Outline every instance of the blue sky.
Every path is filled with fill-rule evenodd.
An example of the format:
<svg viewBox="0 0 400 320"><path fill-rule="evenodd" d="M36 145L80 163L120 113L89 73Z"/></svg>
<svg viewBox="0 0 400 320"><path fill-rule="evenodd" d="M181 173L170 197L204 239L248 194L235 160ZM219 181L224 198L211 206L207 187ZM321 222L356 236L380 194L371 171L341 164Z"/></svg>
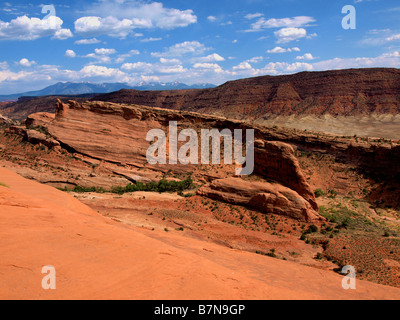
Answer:
<svg viewBox="0 0 400 320"><path fill-rule="evenodd" d="M346 0L342 1L314 0L213 0L190 1L178 0L160 2L129 0L66 1L62 0L49 2L23 1L0 2L0 94L6 94L36 90L60 81L83 82L125 82L133 85L142 81L183 82L188 84L205 83L221 84L229 80L264 75L275 75L334 69L370 67L400 67L400 4L398 0ZM342 7L352 5L356 11L356 29L342 29L342 19L347 15L342 13ZM42 14L43 7L52 9Z"/></svg>

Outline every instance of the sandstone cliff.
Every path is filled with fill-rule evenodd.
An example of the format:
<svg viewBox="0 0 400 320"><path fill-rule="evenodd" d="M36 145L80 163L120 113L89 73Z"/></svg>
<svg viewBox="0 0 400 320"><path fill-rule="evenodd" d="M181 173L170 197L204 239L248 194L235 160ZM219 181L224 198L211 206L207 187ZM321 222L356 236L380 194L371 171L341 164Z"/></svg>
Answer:
<svg viewBox="0 0 400 320"><path fill-rule="evenodd" d="M93 101L85 103L70 101L66 103L58 101L56 114L40 113L30 115L26 121L27 127L11 127L7 132L21 135L26 140L52 148L65 150L85 163L85 169L79 163L75 169L70 163L67 169L74 168L74 173L59 172L52 178L48 172L36 173L36 167L27 175L45 183L64 186L99 186L108 188L138 181L156 181L165 176L184 178L189 173L201 184L232 177L235 169L232 165L219 166L205 165L172 165L154 166L147 164L146 151L150 144L146 140L146 134L150 129L159 128L167 132L168 121L177 121L180 129L191 128L199 132L203 128L232 129L243 129L254 128L256 140L255 151L255 173L267 181L272 181L292 190L309 203L313 210L317 210L314 194L296 158L296 152L323 154L330 154L338 163L342 163L368 178L383 185L372 190L370 200L379 201L378 205L400 206L400 190L397 186L400 173L400 148L398 142L379 139L340 138L327 135L251 125L247 123L215 116L134 105L125 105ZM95 169L101 164L102 170Z"/></svg>
<svg viewBox="0 0 400 320"><path fill-rule="evenodd" d="M172 164L160 165L148 165L145 153L150 145L145 136L150 129L159 128L168 133L169 121L178 121L179 129L190 128L197 130L216 128L221 130L227 128L232 130L238 128L246 129L242 123L228 120L222 118L191 113L183 114L179 112L134 105L121 105L112 103L96 102L79 103L75 101L70 101L66 104L58 100L55 117L47 113L39 113L29 116L26 122L27 128L21 127L11 127L7 132L21 135L28 141L35 144L41 144L51 148L62 148L75 154L95 160L105 162L114 167L113 171L130 181L138 181L159 180L161 175L170 174L174 176L192 174L197 182L204 182L233 177L235 170L234 165L213 166ZM255 148L255 173L268 180L274 181L274 187L267 183L262 184L260 194L270 194L281 199L272 203L277 209L272 210L266 201L259 200L255 207L263 212L280 212L288 216L307 221L312 221L319 217L317 212L318 208L314 195L304 176L291 146L283 142L259 140ZM92 186L98 179L86 179L86 185ZM245 180L236 187L247 190ZM281 201L285 195L288 201ZM262 136L259 131L257 135Z"/></svg>
<svg viewBox="0 0 400 320"><path fill-rule="evenodd" d="M322 115L347 116L362 115L374 113L381 114L396 114L400 112L400 70L396 69L372 68L374 69L361 69L339 70L319 72L304 72L292 75L278 76L264 76L227 82L216 88L201 90L162 91L143 92L135 90L124 90L95 97L96 100L123 103L139 104L163 108L192 111L227 116L225 117L241 119L245 118L256 119L273 115Z"/></svg>
<svg viewBox="0 0 400 320"><path fill-rule="evenodd" d="M266 76L230 81L218 87L210 89L177 90L169 91L152 91L124 90L102 95L96 95L92 100L141 105L171 109L193 111L224 116L235 119L267 120L279 116L284 117L283 122L289 116L315 116L330 115L336 117L362 116L374 114L397 115L400 110L400 69L373 68L371 69L355 69L318 72L304 72L292 75L276 76ZM56 97L22 98L16 102L0 106L0 113L14 119L23 120L31 113L40 112L54 112ZM83 102L85 98L75 97L77 101ZM59 97L64 102L72 98ZM316 127L315 121L310 127Z"/></svg>

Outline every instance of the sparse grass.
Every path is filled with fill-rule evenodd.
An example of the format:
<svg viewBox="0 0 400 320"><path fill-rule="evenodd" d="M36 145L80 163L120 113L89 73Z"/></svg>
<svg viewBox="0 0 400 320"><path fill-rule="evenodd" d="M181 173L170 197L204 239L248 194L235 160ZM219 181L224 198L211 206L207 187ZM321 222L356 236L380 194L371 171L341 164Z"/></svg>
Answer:
<svg viewBox="0 0 400 320"><path fill-rule="evenodd" d="M6 184L2 182L0 182L0 186L2 186L8 188L10 187Z"/></svg>
<svg viewBox="0 0 400 320"><path fill-rule="evenodd" d="M313 233L304 232L300 238L307 243L322 245L324 252L314 257L317 261L325 258L340 266L348 264L355 266L361 279L372 281L383 284L400 287L400 279L398 275L399 268L394 265L400 262L399 254L400 242L399 237L400 229L397 223L385 218L395 216L396 210L389 211L382 209L374 212L368 201L349 197L344 197L333 193L322 200L326 204L319 207L320 214L330 221L321 226L319 232Z"/></svg>
<svg viewBox="0 0 400 320"><path fill-rule="evenodd" d="M355 211L349 209L345 206L340 203L332 207L328 208L321 206L320 211L321 215L326 218L330 222L336 224L336 229L345 229L349 228L354 229L370 230L374 225L371 220L360 214Z"/></svg>

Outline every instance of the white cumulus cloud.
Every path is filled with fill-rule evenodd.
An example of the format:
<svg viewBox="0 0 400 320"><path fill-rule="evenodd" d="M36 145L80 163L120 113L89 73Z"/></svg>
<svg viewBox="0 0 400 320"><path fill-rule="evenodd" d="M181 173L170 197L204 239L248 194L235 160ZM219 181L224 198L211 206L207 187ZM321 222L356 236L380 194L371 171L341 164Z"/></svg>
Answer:
<svg viewBox="0 0 400 320"><path fill-rule="evenodd" d="M298 56L297 55L296 60L313 60L315 59L311 53L307 53L302 56Z"/></svg>
<svg viewBox="0 0 400 320"><path fill-rule="evenodd" d="M307 31L303 28L284 28L274 32L274 34L277 39L277 43L285 43L293 41L298 40L307 36Z"/></svg>
<svg viewBox="0 0 400 320"><path fill-rule="evenodd" d="M149 63L141 62L137 62L135 63L126 63L121 66L121 69L129 71L135 71L137 72L142 71L150 72L152 69L153 65Z"/></svg>
<svg viewBox="0 0 400 320"><path fill-rule="evenodd" d="M216 53L215 53L208 55L209 56L194 58L193 61L196 62L214 62L225 61L225 58Z"/></svg>
<svg viewBox="0 0 400 320"><path fill-rule="evenodd" d="M181 64L181 61L178 59L172 59L160 58L160 61L162 64L177 65Z"/></svg>
<svg viewBox="0 0 400 320"><path fill-rule="evenodd" d="M75 41L75 44L78 45L83 45L96 44L100 43L100 40L99 40L95 38L90 38L92 39L83 39Z"/></svg>
<svg viewBox="0 0 400 320"><path fill-rule="evenodd" d="M242 62L238 65L233 67L233 70L248 70L252 69L252 67L249 63L245 61L246 62Z"/></svg>
<svg viewBox="0 0 400 320"><path fill-rule="evenodd" d="M132 20L126 19L120 20L116 18L111 16L104 18L99 17L95 16L89 16L83 17L75 21L75 32L85 37L93 37L102 35L106 34L112 37L121 38L126 38L127 35L133 31L134 25Z"/></svg>
<svg viewBox="0 0 400 320"><path fill-rule="evenodd" d="M297 52L301 50L297 47L289 48L283 48L278 46L274 48L266 51L268 52L266 53L283 53L296 51Z"/></svg>
<svg viewBox="0 0 400 320"><path fill-rule="evenodd" d="M197 69L201 69L206 70L213 71L217 73L219 73L223 72L223 70L218 64L212 63L197 63L193 65L193 68Z"/></svg>
<svg viewBox="0 0 400 320"><path fill-rule="evenodd" d="M267 20L263 17L261 18L251 25L251 29L246 31L260 31L267 28L296 28L306 26L311 23L316 21L313 17L305 16L296 16L298 17L288 18L284 18L280 19L272 18Z"/></svg>
<svg viewBox="0 0 400 320"><path fill-rule="evenodd" d="M95 50L95 54L100 55L111 55L116 53L117 51L115 49L97 48Z"/></svg>
<svg viewBox="0 0 400 320"><path fill-rule="evenodd" d="M26 16L21 16L14 19L9 22L5 22L0 20L0 40L35 40L43 37L47 37L51 36L56 39L64 40L73 36L71 31L68 29L63 29L62 27L63 21L59 17L53 16L43 20L36 18L30 18Z"/></svg>
<svg viewBox="0 0 400 320"><path fill-rule="evenodd" d="M96 35L105 34L115 37L122 38L126 37L135 28L150 28L173 29L181 27L186 27L189 25L197 22L197 17L191 9L181 10L173 8L166 8L161 2L150 2L146 3L141 1L133 0L100 0L92 4L89 9L84 12L89 15L81 18L76 21L77 30L87 29L86 27L82 28L82 24L89 18L98 25L94 28L90 29L91 33ZM113 28L112 24L114 23L118 24ZM93 18L97 18L97 23ZM84 31L89 33L89 30Z"/></svg>
<svg viewBox="0 0 400 320"><path fill-rule="evenodd" d="M24 67L31 67L31 66L36 64L36 62L34 61L29 61L28 59L24 58L19 61L19 65L23 66Z"/></svg>
<svg viewBox="0 0 400 320"><path fill-rule="evenodd" d="M61 30L57 30L52 38L54 39L61 40L65 40L69 38L73 37L73 35L70 29L59 29Z"/></svg>
<svg viewBox="0 0 400 320"><path fill-rule="evenodd" d="M152 56L157 57L179 57L185 54L190 54L188 53L200 55L209 49L207 48L201 43L197 41L184 41L186 42L176 44L165 49L164 52L155 52L151 53Z"/></svg>
<svg viewBox="0 0 400 320"><path fill-rule="evenodd" d="M76 53L72 50L66 50L65 55L65 57L71 58L75 58L76 57Z"/></svg>

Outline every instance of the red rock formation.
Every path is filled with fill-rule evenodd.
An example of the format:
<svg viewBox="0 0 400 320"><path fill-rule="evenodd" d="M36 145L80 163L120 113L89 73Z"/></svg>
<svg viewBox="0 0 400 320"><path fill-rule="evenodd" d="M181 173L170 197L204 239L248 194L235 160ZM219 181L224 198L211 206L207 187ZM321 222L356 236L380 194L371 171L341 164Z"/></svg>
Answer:
<svg viewBox="0 0 400 320"><path fill-rule="evenodd" d="M32 143L40 143L50 148L60 145L70 151L94 159L128 167L127 169L115 168L119 175L135 180L146 181L157 174L170 172L176 175L195 172L196 165L148 165L146 157L146 152L149 146L146 136L148 131L155 128L160 128L168 132L169 121L178 121L180 130L184 128L191 128L198 131L205 128L215 128L221 130L227 128L242 128L244 124L216 117L206 116L201 116L197 114L180 114L179 112L134 105L130 106L101 102L89 102L81 104L75 101L70 101L66 104L58 100L55 118L46 113L36 114L29 116L26 122L27 126L36 130L14 127L9 131L20 135ZM317 210L315 197L302 173L292 147L282 142L261 141L255 149L255 172L268 179L272 179L292 190L303 202L307 202L308 207ZM223 171L227 173L223 177L233 175L234 171L233 165L230 171L227 166ZM138 171L144 168L152 171L153 175ZM301 202L292 201L291 207L298 202L302 210L306 208ZM270 200L257 199L259 203L270 204ZM302 219L310 218L312 214L304 213ZM218 175L214 176L210 175L210 180L222 177ZM289 215L300 217L301 213L297 212ZM197 176L203 179L205 175L199 172Z"/></svg>
<svg viewBox="0 0 400 320"><path fill-rule="evenodd" d="M60 99L57 99L56 107L55 118L55 119L60 121L64 118L66 117L67 112L69 108L68 104L66 104L62 103Z"/></svg>
<svg viewBox="0 0 400 320"><path fill-rule="evenodd" d="M41 144L49 148L59 147L60 143L56 140L46 135L45 133L34 130L27 129L23 127L15 126L11 126L10 128L5 130L6 133L12 133L17 134L24 137L27 141L33 144Z"/></svg>
<svg viewBox="0 0 400 320"><path fill-rule="evenodd" d="M143 92L135 90L124 90L95 97L96 100L122 103L141 104L155 107L193 111L226 116L230 118L243 119L243 118L256 119L271 115L319 115L328 114L337 116L360 115L373 113L384 114L396 114L400 112L400 70L394 69L374 68L376 69L361 69L339 70L319 72L304 72L292 75L278 76L264 76L227 82L223 85L213 89L170 91L155 91Z"/></svg>
<svg viewBox="0 0 400 320"><path fill-rule="evenodd" d="M297 192L309 202L315 210L318 210L314 194L306 180L303 174L298 161L294 154L293 148L288 144L281 142L265 141L258 144L258 147L255 148L255 173L261 174L263 176L280 182Z"/></svg>
<svg viewBox="0 0 400 320"><path fill-rule="evenodd" d="M170 170L176 174L196 171L192 166L176 166L154 167L146 165L145 152L149 145L145 143L145 134L150 129L168 127L168 121L175 120L179 122L179 129L192 128L198 131L202 128L237 129L248 129L250 124L215 116L137 106L131 106L100 102L92 102L81 104L70 101L68 105L69 111L63 121L54 121L54 115L46 113L31 114L26 121L28 127L45 126L51 135L70 151L91 157L96 162L101 161L122 166L129 165L130 169L124 168L123 173L124 178L130 176L126 183L140 177L145 181L155 178L160 171L166 173ZM297 161L293 154L292 148L276 142L277 141L288 143L293 147L304 152L314 152L333 155L337 161L357 168L358 172L380 183L384 183L392 188L400 178L400 148L398 140L389 142L381 139L365 139L338 137L328 135L277 128L268 128L251 125L255 130L256 144L255 173L277 181L299 193L315 207L313 194L307 182L300 173ZM378 201L386 198L385 202L398 208L400 196L397 192L384 192L385 198L380 191L374 199ZM207 170L196 173L206 182L227 176ZM98 180L89 177L80 184L88 186L98 185ZM112 168L113 172L121 172L122 168ZM103 178L102 186L107 186ZM233 173L233 169L224 172ZM132 167L137 168L133 173Z"/></svg>
<svg viewBox="0 0 400 320"><path fill-rule="evenodd" d="M277 115L287 116L300 115L313 115L354 116L374 114L398 114L400 110L400 70L385 68L374 68L370 69L360 69L338 70L318 72L302 72L297 74L280 76L264 76L227 82L219 87L210 89L159 91L120 90L116 92L96 96L91 100L142 105L171 109L192 111L213 114L235 119L267 119ZM57 97L21 98L18 102L10 103L0 107L0 113L13 119L24 120L29 114L37 112L54 112ZM76 97L75 100L82 102L89 98ZM59 97L64 103L70 98Z"/></svg>
<svg viewBox="0 0 400 320"><path fill-rule="evenodd" d="M229 203L242 205L259 211L268 214L276 214L290 217L302 221L311 222L321 220L320 215L311 207L310 203L296 192L279 184L273 184L265 182L252 182L243 180L239 178L228 178L226 179L214 180L212 183L204 186L198 190L198 194L217 200L221 200Z"/></svg>

